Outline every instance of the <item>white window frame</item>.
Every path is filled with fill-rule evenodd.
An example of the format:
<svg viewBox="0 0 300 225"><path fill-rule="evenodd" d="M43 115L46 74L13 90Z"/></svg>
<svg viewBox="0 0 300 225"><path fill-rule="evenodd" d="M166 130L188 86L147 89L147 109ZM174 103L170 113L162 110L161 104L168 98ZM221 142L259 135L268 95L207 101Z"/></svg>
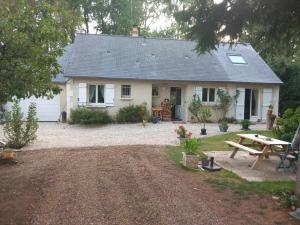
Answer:
<svg viewBox="0 0 300 225"><path fill-rule="evenodd" d="M153 86L152 89L152 97L160 97L159 88L158 86ZM153 89L157 89L157 95L153 95Z"/></svg>
<svg viewBox="0 0 300 225"><path fill-rule="evenodd" d="M121 87L121 99L131 99L132 97L131 98L132 94L132 86L129 84L122 84ZM128 86L129 88L130 95L123 95L123 88L124 86Z"/></svg>
<svg viewBox="0 0 300 225"><path fill-rule="evenodd" d="M104 107L106 106L105 95L105 84L99 83L101 84L97 83L98 84L93 83L91 84L87 84L87 100L88 106L99 106ZM89 96L89 92L90 86L96 86L96 91L95 95L96 99L95 97L96 102L94 103L90 102L89 99L90 101ZM104 98L104 102L102 103L103 102L99 103L98 100L98 90L99 86L103 86L104 90L103 95L105 96L103 96Z"/></svg>
<svg viewBox="0 0 300 225"><path fill-rule="evenodd" d="M211 103L216 103L216 88L208 87L203 87L202 90L202 96L201 101L204 103L213 104ZM214 101L210 101L209 98L210 100L210 89L214 89ZM203 97L204 89L207 89L207 101L203 101Z"/></svg>

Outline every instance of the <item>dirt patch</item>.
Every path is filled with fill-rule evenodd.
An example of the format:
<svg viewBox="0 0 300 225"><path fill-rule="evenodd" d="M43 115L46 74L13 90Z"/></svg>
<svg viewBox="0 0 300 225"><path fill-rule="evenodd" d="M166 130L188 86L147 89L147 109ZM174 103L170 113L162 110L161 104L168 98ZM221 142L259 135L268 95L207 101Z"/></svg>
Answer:
<svg viewBox="0 0 300 225"><path fill-rule="evenodd" d="M97 149L72 150L34 151L20 153L17 165L0 165L0 225L9 225L37 224L44 225L99 225L144 225L221 224L297 224L297 222L288 216L286 212L278 207L270 197L252 196L247 199L237 199L231 191L217 191L204 181L204 177L200 174L187 171L177 167L171 162L166 159L163 147L153 146L120 146L118 147L104 147Z"/></svg>

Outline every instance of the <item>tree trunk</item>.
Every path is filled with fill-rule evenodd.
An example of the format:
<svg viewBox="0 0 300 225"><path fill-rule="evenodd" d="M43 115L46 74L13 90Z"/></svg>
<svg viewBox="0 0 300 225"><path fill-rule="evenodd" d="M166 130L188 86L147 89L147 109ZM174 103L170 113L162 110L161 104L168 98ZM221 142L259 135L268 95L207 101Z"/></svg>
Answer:
<svg viewBox="0 0 300 225"><path fill-rule="evenodd" d="M299 201L300 199L300 146L299 148L298 159L297 164L296 179L296 195Z"/></svg>
<svg viewBox="0 0 300 225"><path fill-rule="evenodd" d="M86 29L86 32L88 35L89 31L89 14L85 8L83 9L84 11L84 21Z"/></svg>

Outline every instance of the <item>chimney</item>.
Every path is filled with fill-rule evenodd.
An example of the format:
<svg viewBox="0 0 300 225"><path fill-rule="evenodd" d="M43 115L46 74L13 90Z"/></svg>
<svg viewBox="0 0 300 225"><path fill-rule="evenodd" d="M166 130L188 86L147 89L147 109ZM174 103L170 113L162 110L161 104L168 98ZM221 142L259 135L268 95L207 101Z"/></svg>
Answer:
<svg viewBox="0 0 300 225"><path fill-rule="evenodd" d="M132 36L134 37L138 37L139 35L139 30L138 26L133 26L132 31Z"/></svg>

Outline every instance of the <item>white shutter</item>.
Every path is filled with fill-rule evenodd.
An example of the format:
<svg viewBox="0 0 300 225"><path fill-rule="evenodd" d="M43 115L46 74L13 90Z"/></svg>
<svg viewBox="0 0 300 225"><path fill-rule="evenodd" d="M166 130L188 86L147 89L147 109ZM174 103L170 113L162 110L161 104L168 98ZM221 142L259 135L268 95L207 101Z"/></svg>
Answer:
<svg viewBox="0 0 300 225"><path fill-rule="evenodd" d="M245 100L245 88L238 88L237 90L239 91L239 95L237 99L236 108L236 119L241 120L245 119L244 118L244 114Z"/></svg>
<svg viewBox="0 0 300 225"><path fill-rule="evenodd" d="M195 87L194 90L194 94L198 96L202 102L202 87Z"/></svg>
<svg viewBox="0 0 300 225"><path fill-rule="evenodd" d="M270 104L271 106L272 102L272 89L268 88L264 89L263 90L263 103L262 118L264 120L266 119L266 115Z"/></svg>
<svg viewBox="0 0 300 225"><path fill-rule="evenodd" d="M78 86L78 106L82 106L86 105L87 101L87 84L85 83L79 83Z"/></svg>
<svg viewBox="0 0 300 225"><path fill-rule="evenodd" d="M105 87L105 102L106 106L114 106L114 84L106 84Z"/></svg>

